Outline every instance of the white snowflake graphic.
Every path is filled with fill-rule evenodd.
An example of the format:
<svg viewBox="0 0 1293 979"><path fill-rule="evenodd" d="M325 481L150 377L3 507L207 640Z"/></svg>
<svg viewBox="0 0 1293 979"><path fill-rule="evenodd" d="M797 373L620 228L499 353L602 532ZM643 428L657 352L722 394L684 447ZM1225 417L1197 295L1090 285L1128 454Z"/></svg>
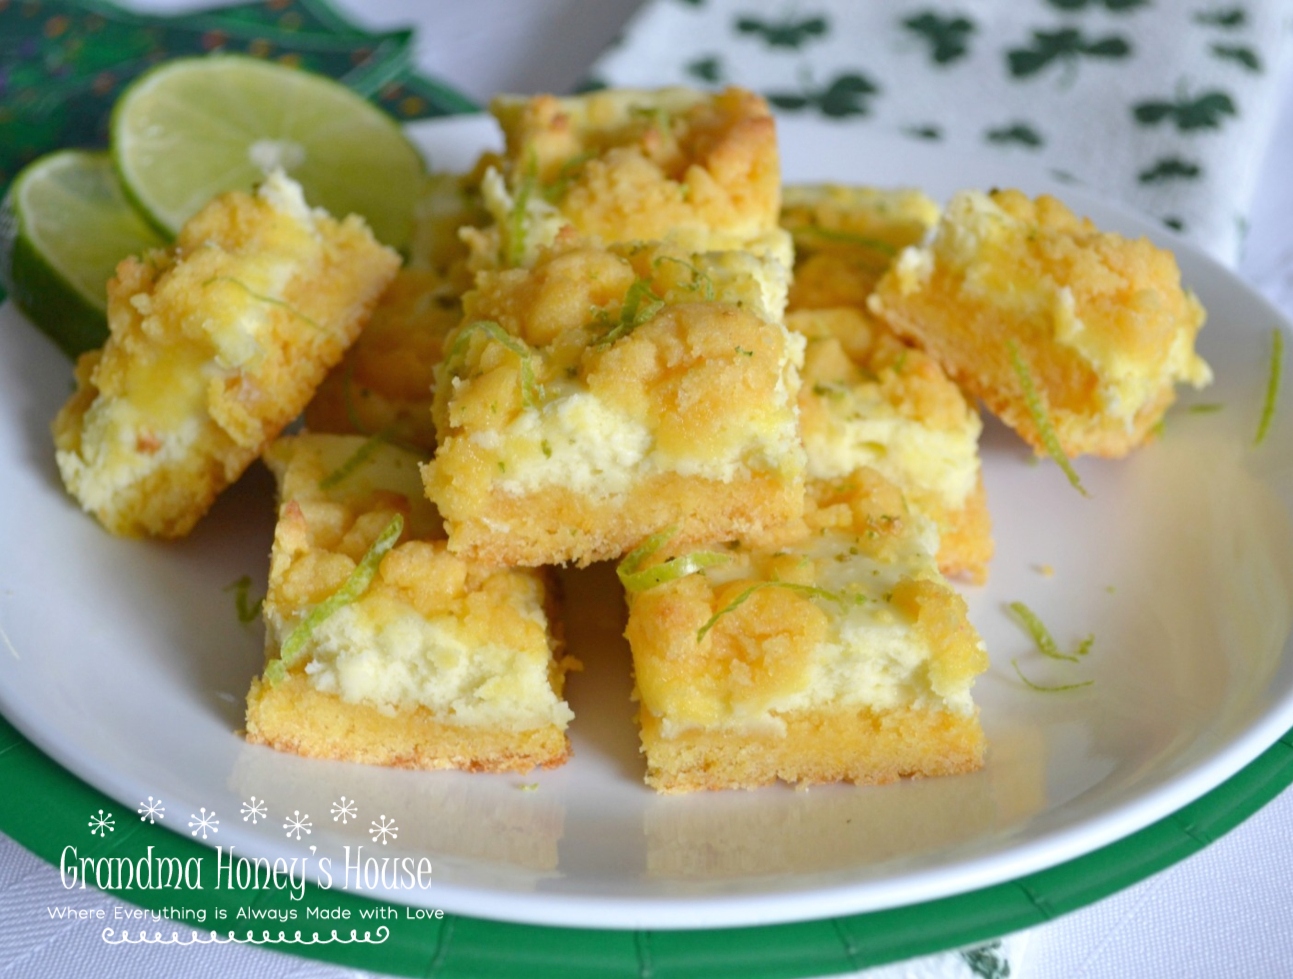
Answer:
<svg viewBox="0 0 1293 979"><path fill-rule="evenodd" d="M240 811L244 822L250 820L254 826L260 818L267 818L267 809L265 801L252 795L249 800L243 803Z"/></svg>
<svg viewBox="0 0 1293 979"><path fill-rule="evenodd" d="M383 813L378 819L373 821L369 832L374 843L379 842L383 845L387 844L390 840L398 837L398 828L394 820L389 820Z"/></svg>
<svg viewBox="0 0 1293 979"><path fill-rule="evenodd" d="M139 815L141 821L147 821L151 824L155 824L159 820L163 819L165 810L160 798L155 800L153 796L149 796L147 802L140 802L136 811Z"/></svg>
<svg viewBox="0 0 1293 979"><path fill-rule="evenodd" d="M295 837L299 842L302 834L310 835L312 824L308 815L302 815L299 810L294 810L293 817L288 817L283 826L287 837Z"/></svg>
<svg viewBox="0 0 1293 979"><path fill-rule="evenodd" d="M339 820L346 826L349 818L357 818L357 807L354 800L349 800L343 795L338 802L334 802L331 809L332 817L335 822Z"/></svg>
<svg viewBox="0 0 1293 979"><path fill-rule="evenodd" d="M200 807L200 814L190 814L190 820L188 824L192 836L196 837L201 832L202 839L206 840L209 833L213 834L218 832L218 822L214 809L208 814L206 807Z"/></svg>
<svg viewBox="0 0 1293 979"><path fill-rule="evenodd" d="M101 838L105 837L107 833L115 831L115 821L112 813L105 813L103 809L99 809L97 815L91 815L88 825L90 830L90 835L97 835Z"/></svg>

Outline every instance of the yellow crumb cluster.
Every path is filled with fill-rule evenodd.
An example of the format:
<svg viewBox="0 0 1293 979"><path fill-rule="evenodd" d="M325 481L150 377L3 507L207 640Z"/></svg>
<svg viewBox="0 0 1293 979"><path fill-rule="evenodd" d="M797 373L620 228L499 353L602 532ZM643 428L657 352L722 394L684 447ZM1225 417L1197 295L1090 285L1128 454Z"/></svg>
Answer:
<svg viewBox="0 0 1293 979"><path fill-rule="evenodd" d="M276 173L254 195L232 193L216 199L184 226L173 248L122 261L108 288L109 339L102 350L83 355L77 367L77 389L53 424L58 467L69 492L113 534L176 537L186 534L217 497L303 408L326 371L338 361L397 269L398 255L377 243L358 216L339 221L306 207L298 185Z"/></svg>

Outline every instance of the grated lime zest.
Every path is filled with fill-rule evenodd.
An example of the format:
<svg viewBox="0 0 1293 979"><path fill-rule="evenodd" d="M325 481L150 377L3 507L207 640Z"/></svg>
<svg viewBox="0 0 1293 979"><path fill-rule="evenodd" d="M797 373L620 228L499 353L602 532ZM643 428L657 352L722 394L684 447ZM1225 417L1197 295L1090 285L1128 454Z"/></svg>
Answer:
<svg viewBox="0 0 1293 979"><path fill-rule="evenodd" d="M733 611L744 603L755 593L764 589L774 587L787 589L808 597L828 600L845 607L849 605L860 605L867 600L863 595L834 592L815 586L775 580L759 582L746 589L725 607L717 612L697 631L696 642L700 643L721 617Z"/></svg>
<svg viewBox="0 0 1293 979"><path fill-rule="evenodd" d="M482 333L520 358L520 375L523 405L528 408L536 408L543 396L543 390L536 380L532 364L533 352L521 339L509 333L495 321L479 320L466 325L459 332L445 360L445 366L451 375L457 376L457 370L465 356L472 337L478 332Z"/></svg>
<svg viewBox="0 0 1293 979"><path fill-rule="evenodd" d="M272 671L281 679L287 669L299 659L314 630L339 610L359 599L368 589L375 577L382 559L397 543L404 527L404 517L397 513L365 553L339 589L312 609L304 619L295 626L280 646L279 668ZM272 662L266 670L266 676L272 683L277 681L271 673Z"/></svg>
<svg viewBox="0 0 1293 979"><path fill-rule="evenodd" d="M1014 339L1009 339L1008 350L1012 366L1021 385L1026 405L1046 452L1059 466L1072 486L1084 496L1089 496L1061 445L1050 418L1044 397L1037 387Z"/></svg>
<svg viewBox="0 0 1293 979"><path fill-rule="evenodd" d="M1283 331L1278 327L1272 329L1268 377L1260 419L1253 445L1261 445L1267 435L1275 414L1277 404L1282 373L1283 348L1284 344Z"/></svg>
<svg viewBox="0 0 1293 979"><path fill-rule="evenodd" d="M1011 660L1012 665L1022 682L1031 689L1040 692L1063 692L1088 687L1094 685L1094 680L1081 681L1076 683L1056 685L1044 685L1038 684L1026 677L1019 666L1017 658Z"/></svg>
<svg viewBox="0 0 1293 979"><path fill-rule="evenodd" d="M244 575L227 586L222 590L234 593L236 611L240 623L247 625L254 621L260 616L264 601L263 597L254 601L250 601L250 589L252 582L250 575Z"/></svg>

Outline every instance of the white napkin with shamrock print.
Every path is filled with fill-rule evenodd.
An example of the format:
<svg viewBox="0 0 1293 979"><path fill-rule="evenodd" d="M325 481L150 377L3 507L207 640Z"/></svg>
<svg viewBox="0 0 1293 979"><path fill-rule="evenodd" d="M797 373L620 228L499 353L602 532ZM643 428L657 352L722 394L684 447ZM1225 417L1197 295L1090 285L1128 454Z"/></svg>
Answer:
<svg viewBox="0 0 1293 979"><path fill-rule="evenodd" d="M629 24L618 43L593 66L592 80L614 86L739 85L764 93L782 113L811 114L841 124L862 126L939 146L951 157L988 153L1033 158L1039 166L1156 217L1228 265L1237 262L1258 170L1278 108L1280 74L1293 60L1293 4L1286 0L881 0L652 0Z"/></svg>

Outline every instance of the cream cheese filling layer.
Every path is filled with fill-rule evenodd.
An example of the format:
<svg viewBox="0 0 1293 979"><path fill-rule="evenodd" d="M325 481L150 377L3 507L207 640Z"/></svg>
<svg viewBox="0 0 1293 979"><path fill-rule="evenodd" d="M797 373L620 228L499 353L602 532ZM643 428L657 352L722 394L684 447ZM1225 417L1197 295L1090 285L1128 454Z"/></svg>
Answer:
<svg viewBox="0 0 1293 979"><path fill-rule="evenodd" d="M553 725L563 730L574 715L553 689L550 677L551 654L544 640L522 650L481 639L457 617L449 613L425 618L401 600L379 592L343 607L318 626L310 637L311 660L304 667L309 683L323 693L390 713L402 708L425 707L444 723L472 727L500 727L512 730L528 730ZM516 612L535 621L536 638L544 635L544 617L535 592Z"/></svg>

